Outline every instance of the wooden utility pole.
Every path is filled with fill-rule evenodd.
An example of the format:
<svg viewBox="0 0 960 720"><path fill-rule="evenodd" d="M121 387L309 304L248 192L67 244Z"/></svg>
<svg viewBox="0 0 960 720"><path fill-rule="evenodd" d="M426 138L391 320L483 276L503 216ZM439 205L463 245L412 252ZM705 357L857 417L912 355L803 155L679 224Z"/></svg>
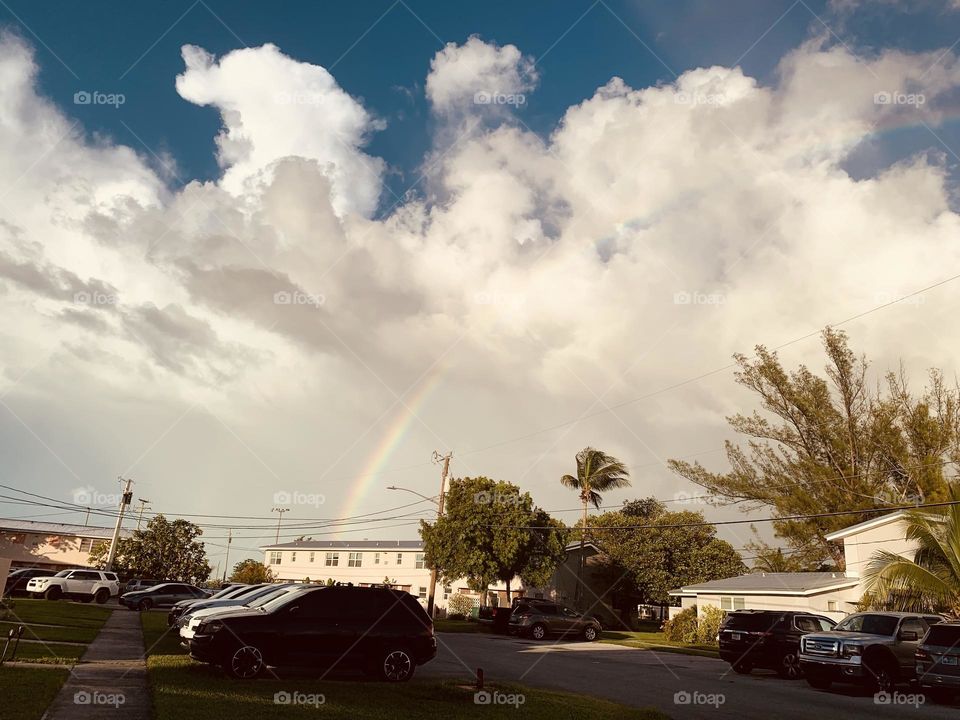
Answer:
<svg viewBox="0 0 960 720"><path fill-rule="evenodd" d="M442 462L441 486L437 502L438 507L437 516L438 521L442 517L444 506L445 489L452 453L450 452L443 456L435 451L433 457L433 462ZM431 568L429 593L428 597L427 608L428 615L432 618L434 617L435 600L437 577L437 570L435 566Z"/></svg>
<svg viewBox="0 0 960 720"><path fill-rule="evenodd" d="M117 519L105 568L106 571L111 571L115 557L121 528L122 523L126 507L132 503L132 493L131 488L133 480L129 479L125 479L125 487L121 497Z"/></svg>

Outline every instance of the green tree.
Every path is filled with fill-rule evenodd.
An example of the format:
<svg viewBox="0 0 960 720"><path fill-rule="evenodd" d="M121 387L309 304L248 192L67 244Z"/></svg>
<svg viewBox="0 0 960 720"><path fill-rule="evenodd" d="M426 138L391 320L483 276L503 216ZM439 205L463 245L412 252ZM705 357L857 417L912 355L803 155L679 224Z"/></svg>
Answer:
<svg viewBox="0 0 960 720"><path fill-rule="evenodd" d="M161 514L151 519L143 530L134 530L132 537L119 539L114 561L114 569L121 574L191 583L200 583L209 577L212 569L206 559L204 544L198 538L203 534L200 527L188 521L180 519L169 521ZM90 565L100 568L105 566L108 553L108 544L104 543L94 547L89 559Z"/></svg>
<svg viewBox="0 0 960 720"><path fill-rule="evenodd" d="M601 492L630 486L629 471L623 463L614 457L591 447L587 447L576 454L576 475L563 475L560 480L563 485L578 492L582 505L582 516L577 581L575 596L575 604L583 606L582 582L584 561L584 549L588 525L587 520L589 503L599 510L602 500Z"/></svg>
<svg viewBox="0 0 960 720"><path fill-rule="evenodd" d="M930 510L910 510L906 517L906 538L916 542L918 548L912 560L885 550L879 550L874 553L864 573L866 589L866 604L874 609L926 612L948 612L954 615L960 614L960 504ZM950 497L952 501L960 503L960 484L954 483L951 487Z"/></svg>
<svg viewBox="0 0 960 720"><path fill-rule="evenodd" d="M765 508L777 519L772 525L777 536L786 542L799 568L816 569L826 562L832 567L844 569L843 547L825 540L825 534L876 516L863 511L900 505L919 500L930 502L946 498L945 463L960 459L960 389L948 386L939 370L930 370L927 387L918 396L910 393L904 372L887 374L885 383L872 390L867 378L868 362L850 350L846 333L827 328L822 335L827 361L824 378L802 366L788 374L775 353L759 345L754 359L736 354L736 382L756 394L765 413L737 414L727 419L733 429L747 438L746 447L725 443L729 472L711 472L698 463L670 460L669 465L675 473L708 490L717 505L736 505L744 511ZM811 515L828 511L853 511L844 515L790 519L798 515ZM760 550L767 546L756 542L751 549Z"/></svg>
<svg viewBox="0 0 960 720"><path fill-rule="evenodd" d="M251 559L247 559L237 563L234 567L229 579L230 582L253 584L273 582L275 579L272 569L261 562Z"/></svg>
<svg viewBox="0 0 960 720"><path fill-rule="evenodd" d="M668 512L662 503L651 498L640 503L626 503L623 510L601 514L591 519L590 535L604 556L603 574L611 589L634 597L638 603L666 605L669 601L669 591L678 587L742 574L746 570L741 557L729 543L716 537L716 527L705 523L703 513L691 511Z"/></svg>

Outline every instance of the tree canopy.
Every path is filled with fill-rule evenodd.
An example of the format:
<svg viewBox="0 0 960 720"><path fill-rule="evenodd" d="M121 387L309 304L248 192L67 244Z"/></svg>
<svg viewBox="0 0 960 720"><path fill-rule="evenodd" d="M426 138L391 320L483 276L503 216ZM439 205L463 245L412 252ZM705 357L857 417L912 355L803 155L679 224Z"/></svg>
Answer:
<svg viewBox="0 0 960 720"><path fill-rule="evenodd" d="M799 568L812 569L827 565L844 569L843 547L825 540L824 535L876 516L865 511L913 503L944 500L947 496L947 462L960 459L960 388L948 386L940 370L930 370L927 384L919 394L911 393L904 371L886 374L884 382L871 386L867 379L868 363L849 348L847 334L827 328L822 335L827 361L823 377L802 365L791 373L784 369L776 353L758 345L754 359L736 354L736 381L757 395L763 412L739 413L727 419L733 429L747 438L745 445L725 443L729 472L712 472L698 463L672 460L668 464L675 473L708 490L717 505L736 505L743 510L765 509L776 519L773 531L789 545L788 553ZM844 515L796 519L790 516L819 514L827 511L854 511ZM769 553L771 549L762 543L754 543L759 551Z"/></svg>
<svg viewBox="0 0 960 720"><path fill-rule="evenodd" d="M228 579L231 582L250 584L266 583L271 582L275 579L272 569L261 562L251 559L247 559L239 562L235 565L231 574Z"/></svg>

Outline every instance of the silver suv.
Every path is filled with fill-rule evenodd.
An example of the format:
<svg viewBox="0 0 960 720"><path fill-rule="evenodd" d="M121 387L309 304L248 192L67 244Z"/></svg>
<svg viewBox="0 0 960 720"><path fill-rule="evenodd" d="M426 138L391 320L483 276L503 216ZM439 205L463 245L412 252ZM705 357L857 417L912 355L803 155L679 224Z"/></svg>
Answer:
<svg viewBox="0 0 960 720"><path fill-rule="evenodd" d="M812 687L826 690L833 682L866 683L878 692L892 692L898 683L912 681L915 677L914 655L930 626L942 620L939 616L896 612L865 612L850 615L837 624L832 631L806 634L801 638L799 660L807 680Z"/></svg>
<svg viewBox="0 0 960 720"><path fill-rule="evenodd" d="M77 599L86 602L95 601L100 604L106 603L109 598L117 595L119 591L119 582L115 573L97 570L83 569L62 570L55 575L48 577L37 577L30 579L25 590L33 597L42 596L48 600L57 600L61 598Z"/></svg>

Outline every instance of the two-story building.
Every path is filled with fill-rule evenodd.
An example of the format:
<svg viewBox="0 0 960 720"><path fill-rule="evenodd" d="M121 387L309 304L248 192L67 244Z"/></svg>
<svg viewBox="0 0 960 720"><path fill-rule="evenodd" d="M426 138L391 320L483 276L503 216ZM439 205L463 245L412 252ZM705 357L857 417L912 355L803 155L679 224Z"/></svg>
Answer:
<svg viewBox="0 0 960 720"><path fill-rule="evenodd" d="M9 559L13 568L20 567L38 567L52 569L60 569L89 566L89 555L97 544L111 541L113 528L60 523L41 522L13 519L0 519L0 558ZM128 536L130 532L122 529L122 537Z"/></svg>

